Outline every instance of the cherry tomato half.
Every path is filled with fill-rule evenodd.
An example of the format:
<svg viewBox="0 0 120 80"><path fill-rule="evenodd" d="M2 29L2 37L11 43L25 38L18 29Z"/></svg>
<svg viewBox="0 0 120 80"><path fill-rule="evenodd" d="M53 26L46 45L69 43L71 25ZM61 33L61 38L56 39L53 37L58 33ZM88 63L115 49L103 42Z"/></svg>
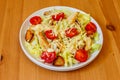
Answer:
<svg viewBox="0 0 120 80"><path fill-rule="evenodd" d="M70 28L66 30L65 31L66 36L71 38L79 34L76 28Z"/></svg>
<svg viewBox="0 0 120 80"><path fill-rule="evenodd" d="M40 24L42 20L41 17L37 16L35 16L31 18L30 21L31 24L34 25Z"/></svg>
<svg viewBox="0 0 120 80"><path fill-rule="evenodd" d="M87 35L91 35L97 31L97 29L96 25L92 22L91 22L87 24L85 28L86 32L87 30Z"/></svg>
<svg viewBox="0 0 120 80"><path fill-rule="evenodd" d="M45 60L46 63L52 63L56 58L56 52L50 52L44 51L43 53L42 51L41 59Z"/></svg>
<svg viewBox="0 0 120 80"><path fill-rule="evenodd" d="M75 59L81 62L84 62L88 59L88 55L87 51L83 49L78 49L80 50L77 50L75 55Z"/></svg>
<svg viewBox="0 0 120 80"><path fill-rule="evenodd" d="M57 35L56 37L52 30L48 30L44 32L46 33L45 34L47 38L53 40L57 38Z"/></svg>
<svg viewBox="0 0 120 80"><path fill-rule="evenodd" d="M59 20L64 18L64 16L65 16L63 12L59 13L55 15L52 16L52 19L56 21L60 21Z"/></svg>

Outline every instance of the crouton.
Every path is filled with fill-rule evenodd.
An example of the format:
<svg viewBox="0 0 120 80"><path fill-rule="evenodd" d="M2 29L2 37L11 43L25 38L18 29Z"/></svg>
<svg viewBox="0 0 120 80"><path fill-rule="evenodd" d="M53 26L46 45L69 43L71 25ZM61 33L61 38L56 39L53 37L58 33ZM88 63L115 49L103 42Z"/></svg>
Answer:
<svg viewBox="0 0 120 80"><path fill-rule="evenodd" d="M53 64L55 66L64 66L65 62L63 58L64 57L58 56L57 57L54 61Z"/></svg>
<svg viewBox="0 0 120 80"><path fill-rule="evenodd" d="M26 34L25 35L25 39L27 42L31 42L32 38L33 40L34 34L32 30L27 30Z"/></svg>
<svg viewBox="0 0 120 80"><path fill-rule="evenodd" d="M45 11L44 14L44 16L47 16L51 14L53 12L51 11Z"/></svg>

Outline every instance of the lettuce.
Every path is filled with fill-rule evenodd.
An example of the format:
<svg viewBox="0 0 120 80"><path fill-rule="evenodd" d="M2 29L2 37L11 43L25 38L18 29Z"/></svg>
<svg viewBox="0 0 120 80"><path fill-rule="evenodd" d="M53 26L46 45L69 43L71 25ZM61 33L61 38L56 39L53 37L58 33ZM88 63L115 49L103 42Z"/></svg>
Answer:
<svg viewBox="0 0 120 80"><path fill-rule="evenodd" d="M73 54L69 53L71 52L67 50L65 51L60 55L64 58L65 62L64 66L68 67L66 66L72 66L72 65L77 63L77 60L75 60Z"/></svg>
<svg viewBox="0 0 120 80"><path fill-rule="evenodd" d="M36 58L37 58L41 55L42 51L37 38L38 37L34 36L34 39L31 43L25 42L25 46L27 47L31 54L32 55Z"/></svg>
<svg viewBox="0 0 120 80"><path fill-rule="evenodd" d="M100 49L101 48L101 44L95 43L97 44L92 44L91 48L90 53L92 53Z"/></svg>
<svg viewBox="0 0 120 80"><path fill-rule="evenodd" d="M83 28L84 27L90 22L90 15L89 14L85 14L79 13L78 18L78 20Z"/></svg>
<svg viewBox="0 0 120 80"><path fill-rule="evenodd" d="M68 9L61 9L59 10L55 9L54 11L58 13L63 12L66 16L70 16L72 13L72 11Z"/></svg>
<svg viewBox="0 0 120 80"><path fill-rule="evenodd" d="M95 33L94 34L94 40L97 41L99 40L99 33L97 32Z"/></svg>

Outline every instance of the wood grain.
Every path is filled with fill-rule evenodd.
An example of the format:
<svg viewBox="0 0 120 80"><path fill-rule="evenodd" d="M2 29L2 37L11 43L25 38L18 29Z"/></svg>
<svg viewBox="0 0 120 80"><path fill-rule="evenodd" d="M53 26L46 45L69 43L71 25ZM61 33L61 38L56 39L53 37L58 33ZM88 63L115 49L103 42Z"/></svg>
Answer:
<svg viewBox="0 0 120 80"><path fill-rule="evenodd" d="M0 63L0 80L120 80L120 30L120 0L70 0L11 0L0 0L0 49L0 53L3 57L2 61ZM56 6L54 5L68 6L72 7L77 8L91 14L97 21L101 27L103 32L104 38L104 42L102 50L97 58L91 63L87 66L83 68L74 71L66 72L57 72L48 70L40 67L31 62L24 54L19 44L19 31L22 23L25 19L27 17L32 13L37 10L50 6ZM106 28L106 25L111 25L115 27L115 28L114 32Z"/></svg>

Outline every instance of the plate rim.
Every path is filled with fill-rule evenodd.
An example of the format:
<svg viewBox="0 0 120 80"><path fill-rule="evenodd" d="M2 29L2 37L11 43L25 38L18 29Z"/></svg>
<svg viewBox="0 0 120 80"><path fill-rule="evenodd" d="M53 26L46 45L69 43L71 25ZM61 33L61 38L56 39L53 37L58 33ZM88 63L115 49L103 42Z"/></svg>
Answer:
<svg viewBox="0 0 120 80"><path fill-rule="evenodd" d="M40 9L36 11L29 15L28 16L22 23L21 28L20 26L19 37L19 42L23 52L24 52L24 53L30 60L31 61L39 66L50 70L59 71L69 71L78 69L83 67L89 64L90 63L97 57L101 50L103 45L103 34L102 30L100 26L95 19L91 16L90 15L91 18L99 28L101 34L100 34L102 38L101 39L101 47L98 51L96 55L93 55L95 56L91 59L86 61L87 62L82 63L69 67L60 67L50 66L43 63L37 60L33 57L32 57L28 51L24 48L24 44L22 44L22 39L21 38L22 34L22 30L26 21L30 19L28 18L30 18L36 13L43 10L57 8L67 8L71 10L71 9L76 10L83 13L87 14L87 13L79 9L73 8L74 7L62 6L50 6L52 7L48 7Z"/></svg>

